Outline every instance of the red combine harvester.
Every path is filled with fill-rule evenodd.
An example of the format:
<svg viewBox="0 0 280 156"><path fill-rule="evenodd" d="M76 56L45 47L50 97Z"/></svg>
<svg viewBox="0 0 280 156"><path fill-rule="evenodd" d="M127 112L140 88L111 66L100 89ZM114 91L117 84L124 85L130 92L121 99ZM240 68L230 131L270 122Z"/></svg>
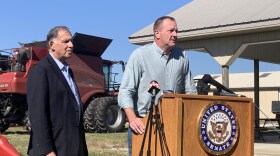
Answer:
<svg viewBox="0 0 280 156"><path fill-rule="evenodd" d="M114 64L121 64L124 70L124 61L115 61L103 60L101 56L111 42L113 40L104 38L87 35L79 33L75 33L73 37L74 52L72 56L68 61L74 73L75 79L78 85L85 111L84 116L84 127L87 132L119 132L123 130L126 120L125 114L118 106L117 101L117 97L119 85L115 81L116 73L112 73L112 68ZM22 47L12 49L10 52L13 56L1 56L0 65L0 132L4 132L11 124L24 125L30 131L30 126L28 117L26 97L26 89L27 75L30 68L48 54L45 41L26 44L22 44Z"/></svg>

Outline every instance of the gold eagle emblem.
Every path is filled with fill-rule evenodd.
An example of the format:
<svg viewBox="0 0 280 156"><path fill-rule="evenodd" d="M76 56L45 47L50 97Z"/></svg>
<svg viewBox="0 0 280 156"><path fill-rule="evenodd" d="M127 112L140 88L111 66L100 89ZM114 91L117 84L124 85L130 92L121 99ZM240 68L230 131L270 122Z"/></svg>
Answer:
<svg viewBox="0 0 280 156"><path fill-rule="evenodd" d="M208 134L209 138L213 140L218 143L224 142L228 135L229 135L229 131L227 131L228 122L226 121L222 121L216 122L210 121L211 125L211 127L212 129L208 131Z"/></svg>

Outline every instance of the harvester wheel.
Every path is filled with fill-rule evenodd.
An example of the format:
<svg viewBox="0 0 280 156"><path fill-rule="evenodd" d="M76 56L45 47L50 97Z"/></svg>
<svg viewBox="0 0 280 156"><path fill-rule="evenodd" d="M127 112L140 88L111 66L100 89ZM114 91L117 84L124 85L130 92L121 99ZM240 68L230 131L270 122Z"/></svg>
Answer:
<svg viewBox="0 0 280 156"><path fill-rule="evenodd" d="M84 123L82 124L84 124L84 128L86 132L90 132L91 133L96 132L96 114L95 116L96 112L96 108L95 110L97 103L98 105L98 101L100 101L100 98L94 98L90 103L86 109L83 116Z"/></svg>
<svg viewBox="0 0 280 156"><path fill-rule="evenodd" d="M3 133L4 132L9 128L10 124L6 123L4 123L0 121L0 133Z"/></svg>
<svg viewBox="0 0 280 156"><path fill-rule="evenodd" d="M104 97L100 99L99 103L96 107L96 116L97 132L119 132L123 131L125 125L126 119L124 111L119 108L117 101L117 97L109 96L111 97Z"/></svg>
<svg viewBox="0 0 280 156"><path fill-rule="evenodd" d="M10 124L11 123L7 123L1 118L3 117L1 114L0 119L0 134L1 134L7 130L9 128ZM2 106L2 101L1 100L3 99L0 99L0 103Z"/></svg>

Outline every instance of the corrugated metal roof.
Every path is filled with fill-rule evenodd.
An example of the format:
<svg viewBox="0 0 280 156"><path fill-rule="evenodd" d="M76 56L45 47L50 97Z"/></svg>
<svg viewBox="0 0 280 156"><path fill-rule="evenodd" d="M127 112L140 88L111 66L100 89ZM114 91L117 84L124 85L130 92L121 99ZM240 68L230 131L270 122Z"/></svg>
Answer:
<svg viewBox="0 0 280 156"><path fill-rule="evenodd" d="M168 15L173 17L176 19L179 31L178 35L180 39L180 33L187 33L187 34L182 34L182 36L188 36L188 33L189 32L193 33L194 31L200 34L202 30L205 35L205 30L209 31L213 33L221 31L232 31L234 30L239 31L251 29L256 29L262 27L271 27L280 26L280 0L194 0ZM135 33L129 37L131 39L140 38L154 35L153 34L152 29L153 23Z"/></svg>
<svg viewBox="0 0 280 156"><path fill-rule="evenodd" d="M254 86L254 73L231 73L233 74L229 74L229 88L234 89L244 89L253 88ZM280 79L279 81L280 76L280 72L278 71L272 71L270 72L260 72L259 75L259 84L260 88L280 88ZM222 84L222 78L221 74L211 74L212 78ZM204 75L199 75L193 78L196 80L201 79L203 76Z"/></svg>

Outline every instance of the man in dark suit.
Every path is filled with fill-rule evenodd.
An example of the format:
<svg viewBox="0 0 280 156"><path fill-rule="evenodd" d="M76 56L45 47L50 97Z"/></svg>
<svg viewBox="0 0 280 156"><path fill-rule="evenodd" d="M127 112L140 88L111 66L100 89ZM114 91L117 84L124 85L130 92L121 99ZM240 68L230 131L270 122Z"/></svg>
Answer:
<svg viewBox="0 0 280 156"><path fill-rule="evenodd" d="M29 116L31 124L31 129L30 140L28 150L28 154L32 156L42 155L53 156L83 156L88 154L82 122L82 105L78 89L74 79L73 74L66 61L67 58L70 58L73 51L72 34L66 26L56 26L50 30L47 36L47 42L49 51L48 55L32 67L28 75L27 88L27 96Z"/></svg>

